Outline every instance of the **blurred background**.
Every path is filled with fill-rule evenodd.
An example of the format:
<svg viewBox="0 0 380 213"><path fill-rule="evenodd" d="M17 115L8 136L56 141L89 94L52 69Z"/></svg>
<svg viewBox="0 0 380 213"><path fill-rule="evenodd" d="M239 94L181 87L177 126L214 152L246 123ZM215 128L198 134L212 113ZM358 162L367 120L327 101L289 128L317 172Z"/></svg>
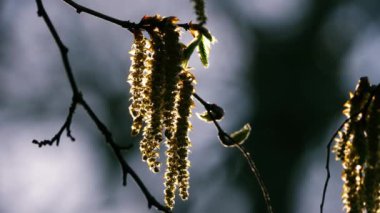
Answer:
<svg viewBox="0 0 380 213"><path fill-rule="evenodd" d="M350 1L326 0L207 0L206 7L209 20L207 26L218 41L212 48L209 68L205 70L194 55L190 63L197 78L196 92L210 102L216 103L225 109L226 115L221 124L230 133L248 122L253 126L252 135L246 144L256 162L270 193L275 212L288 213L318 212L325 176L326 144L344 118L341 113L343 104L361 76L368 76L373 85L379 83L380 53L380 2L375 0ZM63 124L71 101L71 92L58 50L43 20L37 17L35 1L23 0L1 0L0 8L0 213L80 213L84 212L107 213L131 212L135 213L156 212L148 209L146 199L130 177L126 188L121 185L121 173L118 163L99 132L81 108L76 111L72 126L72 133L77 141L73 143L63 136L60 146L39 148L30 142L34 139L50 139ZM131 33L115 25L85 14L78 14L62 1L44 1L47 10L63 41L70 48L69 57L79 86L89 104L110 129L117 143L125 145L134 144L133 148L125 153L125 157L157 199L163 201L163 172L153 175L141 160L138 148L139 138L130 138L129 86L126 82L130 62L128 53L132 40ZM190 198L186 203L177 199L174 212L221 212L265 212L265 205L256 181L244 159L237 150L223 147L218 141L214 126L200 121L193 115L193 129L190 136L192 140ZM114 17L137 22L145 15L178 16L183 23L196 19L189 0L168 1L126 0L78 0L77 2ZM340 179L341 165L331 159L332 176L327 193L325 212L343 212L340 197L342 183ZM198 103L193 113L204 112ZM185 44L191 40L186 32L183 37Z"/></svg>

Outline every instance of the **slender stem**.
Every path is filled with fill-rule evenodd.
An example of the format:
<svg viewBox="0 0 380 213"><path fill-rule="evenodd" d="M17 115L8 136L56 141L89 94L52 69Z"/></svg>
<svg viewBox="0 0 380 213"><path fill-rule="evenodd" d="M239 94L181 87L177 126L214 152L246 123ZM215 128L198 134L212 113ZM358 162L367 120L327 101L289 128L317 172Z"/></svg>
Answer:
<svg viewBox="0 0 380 213"><path fill-rule="evenodd" d="M171 212L170 209L160 204L153 196L137 174L126 161L123 156L120 148L114 141L111 133L103 122L98 117L83 97L77 86L70 64L68 57L68 48L62 43L61 39L44 8L41 0L36 0L37 8L38 9L37 14L43 18L59 49L67 76L73 93L73 102L70 108L66 121L57 134L50 140L40 141L34 140L32 141L40 146L47 145L52 145L56 140L57 146L62 133L66 128L67 134L73 141L73 138L70 133L70 125L72 121L72 117L78 104L82 106L104 137L106 141L110 146L120 164L123 174L123 185L126 185L126 178L128 174L130 174L145 196L148 202L148 206L150 209L153 205L159 210L167 213ZM97 15L102 18L112 22L113 19L107 16L103 16L95 11L88 9L79 7L78 12L82 11L86 11L96 16ZM67 0L65 1L74 5L78 7L74 2Z"/></svg>
<svg viewBox="0 0 380 213"><path fill-rule="evenodd" d="M255 176L258 182L263 195L264 199L266 203L267 210L269 213L273 213L273 210L271 205L269 193L266 187L258 169L256 166L256 165L251 157L250 153L241 145L237 144L235 145L244 156L246 159L250 167L252 172Z"/></svg>
<svg viewBox="0 0 380 213"><path fill-rule="evenodd" d="M337 136L339 132L344 126L344 125L352 119L348 118L340 125L340 126L335 132L331 138L330 138L329 142L326 147L326 153L327 153L325 169L327 174L323 189L322 198L322 200L320 206L320 213L323 213L323 209L325 200L325 198L327 191L328 184L330 177L330 167L329 169L330 155L331 147L332 143Z"/></svg>
<svg viewBox="0 0 380 213"><path fill-rule="evenodd" d="M68 49L63 43L60 38L56 30L51 21L44 8L41 0L36 0L38 10L37 12L38 16L42 17L47 25L49 30L51 33L61 53L61 55L65 70L67 76L74 94L78 94L79 92L71 67L69 61L68 56L67 58Z"/></svg>
<svg viewBox="0 0 380 213"><path fill-rule="evenodd" d="M71 6L76 9L77 13L79 13L84 12L99 18L118 25L129 30L130 30L134 28L138 25L129 21L125 21L114 18L99 12L91 9L87 7L81 5L71 0L62 0Z"/></svg>
<svg viewBox="0 0 380 213"><path fill-rule="evenodd" d="M267 210L268 213L273 213L273 209L271 205L269 193L260 174L258 169L255 164L249 152L241 145L240 145L233 140L234 139L230 137L230 135L225 132L219 124L215 118L213 114L209 103L208 103L196 93L193 93L193 95L204 107L208 113L218 131L218 134L221 140L224 137L228 139L229 143L227 145L226 143L222 141L222 143L228 147L236 147L243 155L247 161L251 169L251 170L259 184L262 194L264 198Z"/></svg>

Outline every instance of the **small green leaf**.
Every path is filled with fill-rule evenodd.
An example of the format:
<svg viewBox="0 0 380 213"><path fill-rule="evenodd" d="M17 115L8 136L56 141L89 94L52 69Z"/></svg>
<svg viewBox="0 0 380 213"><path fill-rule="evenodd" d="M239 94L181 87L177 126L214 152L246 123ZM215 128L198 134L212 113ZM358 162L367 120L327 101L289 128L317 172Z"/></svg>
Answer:
<svg viewBox="0 0 380 213"><path fill-rule="evenodd" d="M193 39L187 46L183 53L182 66L187 69L189 60L195 49L199 44L201 39L200 37Z"/></svg>
<svg viewBox="0 0 380 213"><path fill-rule="evenodd" d="M209 41L213 42L213 37L209 31L205 27L201 26L199 29L199 32L206 37Z"/></svg>
<svg viewBox="0 0 380 213"><path fill-rule="evenodd" d="M206 67L207 69L209 62L209 58L210 48L211 42L206 37L201 34L200 37L199 35L200 41L198 47L198 51L200 58L201 61L205 68Z"/></svg>
<svg viewBox="0 0 380 213"><path fill-rule="evenodd" d="M205 112L201 113L197 113L198 118L206 122L212 122L212 119L210 115L206 110Z"/></svg>
<svg viewBox="0 0 380 213"><path fill-rule="evenodd" d="M230 136L234 141L237 144L243 144L245 141L249 136L251 131L251 127L249 123L245 124L240 130L233 132Z"/></svg>

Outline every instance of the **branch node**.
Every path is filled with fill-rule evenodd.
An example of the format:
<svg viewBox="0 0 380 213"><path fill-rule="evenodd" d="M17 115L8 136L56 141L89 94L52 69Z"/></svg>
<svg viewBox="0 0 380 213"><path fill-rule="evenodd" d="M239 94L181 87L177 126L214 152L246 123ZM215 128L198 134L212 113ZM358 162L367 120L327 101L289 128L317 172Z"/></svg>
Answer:
<svg viewBox="0 0 380 213"><path fill-rule="evenodd" d="M153 205L149 200L148 204L148 208L151 209Z"/></svg>
<svg viewBox="0 0 380 213"><path fill-rule="evenodd" d="M62 50L66 55L69 51L69 49L65 46L62 44Z"/></svg>
<svg viewBox="0 0 380 213"><path fill-rule="evenodd" d="M66 134L68 138L71 138L69 139L73 142L75 142L76 139L74 139L76 138L71 135L71 130L69 127L67 128L66 129L67 134Z"/></svg>
<svg viewBox="0 0 380 213"><path fill-rule="evenodd" d="M186 29L186 31L190 29L190 24L186 23L182 24L178 24L177 26L182 27L185 31Z"/></svg>

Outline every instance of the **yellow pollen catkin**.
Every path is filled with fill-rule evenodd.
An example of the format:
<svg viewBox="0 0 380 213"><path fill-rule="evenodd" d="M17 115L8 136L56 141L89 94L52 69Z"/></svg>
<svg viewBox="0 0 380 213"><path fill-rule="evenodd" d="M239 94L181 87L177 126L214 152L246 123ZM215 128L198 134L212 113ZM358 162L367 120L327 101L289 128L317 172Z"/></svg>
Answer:
<svg viewBox="0 0 380 213"><path fill-rule="evenodd" d="M144 88L143 82L144 76L144 72L147 67L145 61L149 60L148 59L147 52L147 39L143 36L142 32L137 30L134 34L134 41L132 46L132 50L130 51L131 57L131 63L130 72L128 77L128 81L131 87L130 89L131 97L131 104L129 108L130 113L133 118L132 128L132 135L137 135L140 131L142 127L145 108L144 110L144 106L143 100Z"/></svg>
<svg viewBox="0 0 380 213"><path fill-rule="evenodd" d="M345 103L343 112L349 119L345 124L343 128L340 132L333 150L336 154L337 160L341 160L343 166L342 179L344 183L343 186L342 198L345 211L350 213L359 212L377 213L380 212L380 120L380 86L370 86L367 78L361 78L355 92L350 94L350 99Z"/></svg>
<svg viewBox="0 0 380 213"><path fill-rule="evenodd" d="M132 131L132 135L137 135L142 128L143 135L140 144L140 149L142 156L142 160L146 162L150 170L154 172L159 172L160 166L159 157L159 150L164 137L166 138L165 143L167 147L166 154L166 160L167 168L164 175L165 181L165 203L167 207L173 208L177 189L181 198L185 201L189 196L189 171L190 163L188 159L191 142L188 135L191 128L191 124L189 120L191 116L191 110L194 104L192 97L194 90L195 79L189 69L183 65L185 47L180 41L180 32L177 25L178 19L174 17L162 17L157 15L155 16L145 16L140 23L148 33L150 38L149 40L144 37L141 31L136 30L134 43L132 46L132 63L128 80L131 85L131 96L132 103L130 107L130 112L133 118Z"/></svg>

